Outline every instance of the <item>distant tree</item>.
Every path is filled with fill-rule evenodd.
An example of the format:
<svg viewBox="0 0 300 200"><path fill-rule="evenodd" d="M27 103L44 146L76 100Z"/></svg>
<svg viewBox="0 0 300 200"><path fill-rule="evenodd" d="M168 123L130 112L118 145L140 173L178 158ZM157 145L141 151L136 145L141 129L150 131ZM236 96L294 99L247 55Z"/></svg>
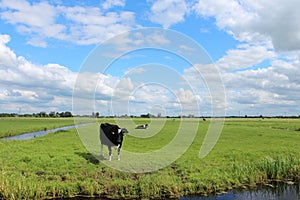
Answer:
<svg viewBox="0 0 300 200"><path fill-rule="evenodd" d="M53 117L52 118L56 117L56 113L53 111L49 113L49 117Z"/></svg>
<svg viewBox="0 0 300 200"><path fill-rule="evenodd" d="M261 118L263 118L263 115L258 116Z"/></svg>
<svg viewBox="0 0 300 200"><path fill-rule="evenodd" d="M151 114L149 113L147 114L143 114L142 113L141 118L150 118L151 116Z"/></svg>
<svg viewBox="0 0 300 200"><path fill-rule="evenodd" d="M73 117L72 113L68 111L67 110L64 114L64 117Z"/></svg>
<svg viewBox="0 0 300 200"><path fill-rule="evenodd" d="M48 117L48 114L45 112L43 111L38 113L37 112L36 117Z"/></svg>
<svg viewBox="0 0 300 200"><path fill-rule="evenodd" d="M161 118L162 114L160 113L158 113L157 116L159 118Z"/></svg>
<svg viewBox="0 0 300 200"><path fill-rule="evenodd" d="M61 117L65 117L65 113L64 112L60 112L62 113L59 113L60 118Z"/></svg>
<svg viewBox="0 0 300 200"><path fill-rule="evenodd" d="M2 113L1 112L0 117L14 117L18 115L15 113Z"/></svg>

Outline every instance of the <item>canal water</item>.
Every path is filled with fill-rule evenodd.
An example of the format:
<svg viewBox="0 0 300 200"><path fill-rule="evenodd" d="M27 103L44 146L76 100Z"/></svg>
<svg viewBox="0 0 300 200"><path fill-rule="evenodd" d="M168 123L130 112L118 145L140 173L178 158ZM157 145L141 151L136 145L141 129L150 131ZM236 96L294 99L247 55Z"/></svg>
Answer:
<svg viewBox="0 0 300 200"><path fill-rule="evenodd" d="M276 186L272 187L268 187L244 190L234 190L229 192L225 194L220 194L215 196L201 197L197 196L187 197L181 197L180 200L300 200L300 185L278 184Z"/></svg>
<svg viewBox="0 0 300 200"><path fill-rule="evenodd" d="M33 132L19 135L13 136L2 138L0 139L3 140L26 140L31 139L36 137L40 137L50 133L53 133L59 131L71 129L82 126L84 126L92 124L93 123L87 123L83 124L79 124L70 126L66 126L53 129L41 131Z"/></svg>

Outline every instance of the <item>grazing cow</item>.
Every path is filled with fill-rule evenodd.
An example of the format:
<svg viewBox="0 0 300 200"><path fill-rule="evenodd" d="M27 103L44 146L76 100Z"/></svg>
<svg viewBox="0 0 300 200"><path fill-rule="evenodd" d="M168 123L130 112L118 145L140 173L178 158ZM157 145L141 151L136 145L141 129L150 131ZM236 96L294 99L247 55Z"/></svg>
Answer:
<svg viewBox="0 0 300 200"><path fill-rule="evenodd" d="M107 145L108 146L109 154L109 161L111 161L112 157L112 146L116 146L118 151L118 160L120 160L120 150L122 146L123 138L124 134L128 132L126 128L119 128L119 126L107 123L102 123L100 126L100 132L101 150L101 154L103 157L103 145Z"/></svg>
<svg viewBox="0 0 300 200"><path fill-rule="evenodd" d="M140 125L135 128L137 129L147 129L148 128L148 124L143 124L145 125Z"/></svg>

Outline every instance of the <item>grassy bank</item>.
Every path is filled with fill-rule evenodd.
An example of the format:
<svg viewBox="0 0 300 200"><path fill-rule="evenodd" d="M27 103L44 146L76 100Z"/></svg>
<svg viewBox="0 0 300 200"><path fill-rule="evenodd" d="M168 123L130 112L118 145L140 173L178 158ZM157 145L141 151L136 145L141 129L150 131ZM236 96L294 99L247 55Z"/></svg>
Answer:
<svg viewBox="0 0 300 200"><path fill-rule="evenodd" d="M54 129L60 127L74 125L74 119L72 118L25 118L19 117L21 118L14 118L11 117L7 118L0 118L0 138L11 136L19 135L25 133L38 131ZM85 118L82 118L83 123L84 122Z"/></svg>
<svg viewBox="0 0 300 200"><path fill-rule="evenodd" d="M254 187L258 184L265 184L272 180L295 182L300 180L300 148L299 144L300 138L300 119L267 119L263 120L255 119L228 119L225 124L222 134L217 144L207 157L203 159L198 158L199 151L209 123L201 121L196 137L187 152L175 162L164 168L154 172L138 174L119 171L108 167L102 161L100 162L91 155L82 144L75 129L54 133L43 137L25 141L0 141L0 198L11 199L34 199L58 197L72 197L80 195L92 197L127 198L147 198L176 197L194 194L206 194L225 191L234 188ZM160 133L150 138L140 139L127 135L124 140L124 150L136 152L143 151L147 152L159 149L171 139L176 131L179 121L168 120ZM192 118L190 123L197 123ZM137 119L137 123L145 123ZM127 162L123 158L120 162ZM94 134L99 134L97 129Z"/></svg>

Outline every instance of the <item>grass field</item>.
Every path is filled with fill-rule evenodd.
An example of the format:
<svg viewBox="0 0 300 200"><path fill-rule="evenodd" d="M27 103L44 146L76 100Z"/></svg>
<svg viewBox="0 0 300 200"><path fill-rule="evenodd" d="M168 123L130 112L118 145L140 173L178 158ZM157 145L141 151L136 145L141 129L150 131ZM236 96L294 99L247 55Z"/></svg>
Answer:
<svg viewBox="0 0 300 200"><path fill-rule="evenodd" d="M105 165L105 161L99 161L92 156L82 143L75 129L55 133L42 137L24 141L0 141L0 198L9 199L36 199L80 196L118 198L147 198L178 197L184 195L199 194L203 195L225 191L235 188L255 187L260 184L265 184L275 180L279 181L299 182L300 176L300 148L299 144L300 138L300 119L226 119L222 134L214 149L203 160L198 157L199 151L210 121L201 121L197 134L192 144L183 156L171 164L159 170L146 173L129 173L116 170ZM162 130L154 136L149 138L137 138L129 135L125 137L122 149L133 152L150 152L159 149L165 145L174 137L179 125L179 118L175 121L168 119L164 125ZM92 134L98 134L97 126L92 125L84 128L90 129ZM148 123L146 119L135 119L137 124ZM23 123L15 118L10 122L16 124ZM112 162L126 162L126 157L121 157L121 161L112 160ZM190 119L189 123L197 123L196 119ZM12 131L6 125L6 132ZM100 123L107 119L99 119ZM24 124L23 128L28 130Z"/></svg>
<svg viewBox="0 0 300 200"><path fill-rule="evenodd" d="M74 122L73 118L0 118L0 138L10 136L18 135L24 133L46 130L57 128L59 127L72 125L75 123Z"/></svg>

